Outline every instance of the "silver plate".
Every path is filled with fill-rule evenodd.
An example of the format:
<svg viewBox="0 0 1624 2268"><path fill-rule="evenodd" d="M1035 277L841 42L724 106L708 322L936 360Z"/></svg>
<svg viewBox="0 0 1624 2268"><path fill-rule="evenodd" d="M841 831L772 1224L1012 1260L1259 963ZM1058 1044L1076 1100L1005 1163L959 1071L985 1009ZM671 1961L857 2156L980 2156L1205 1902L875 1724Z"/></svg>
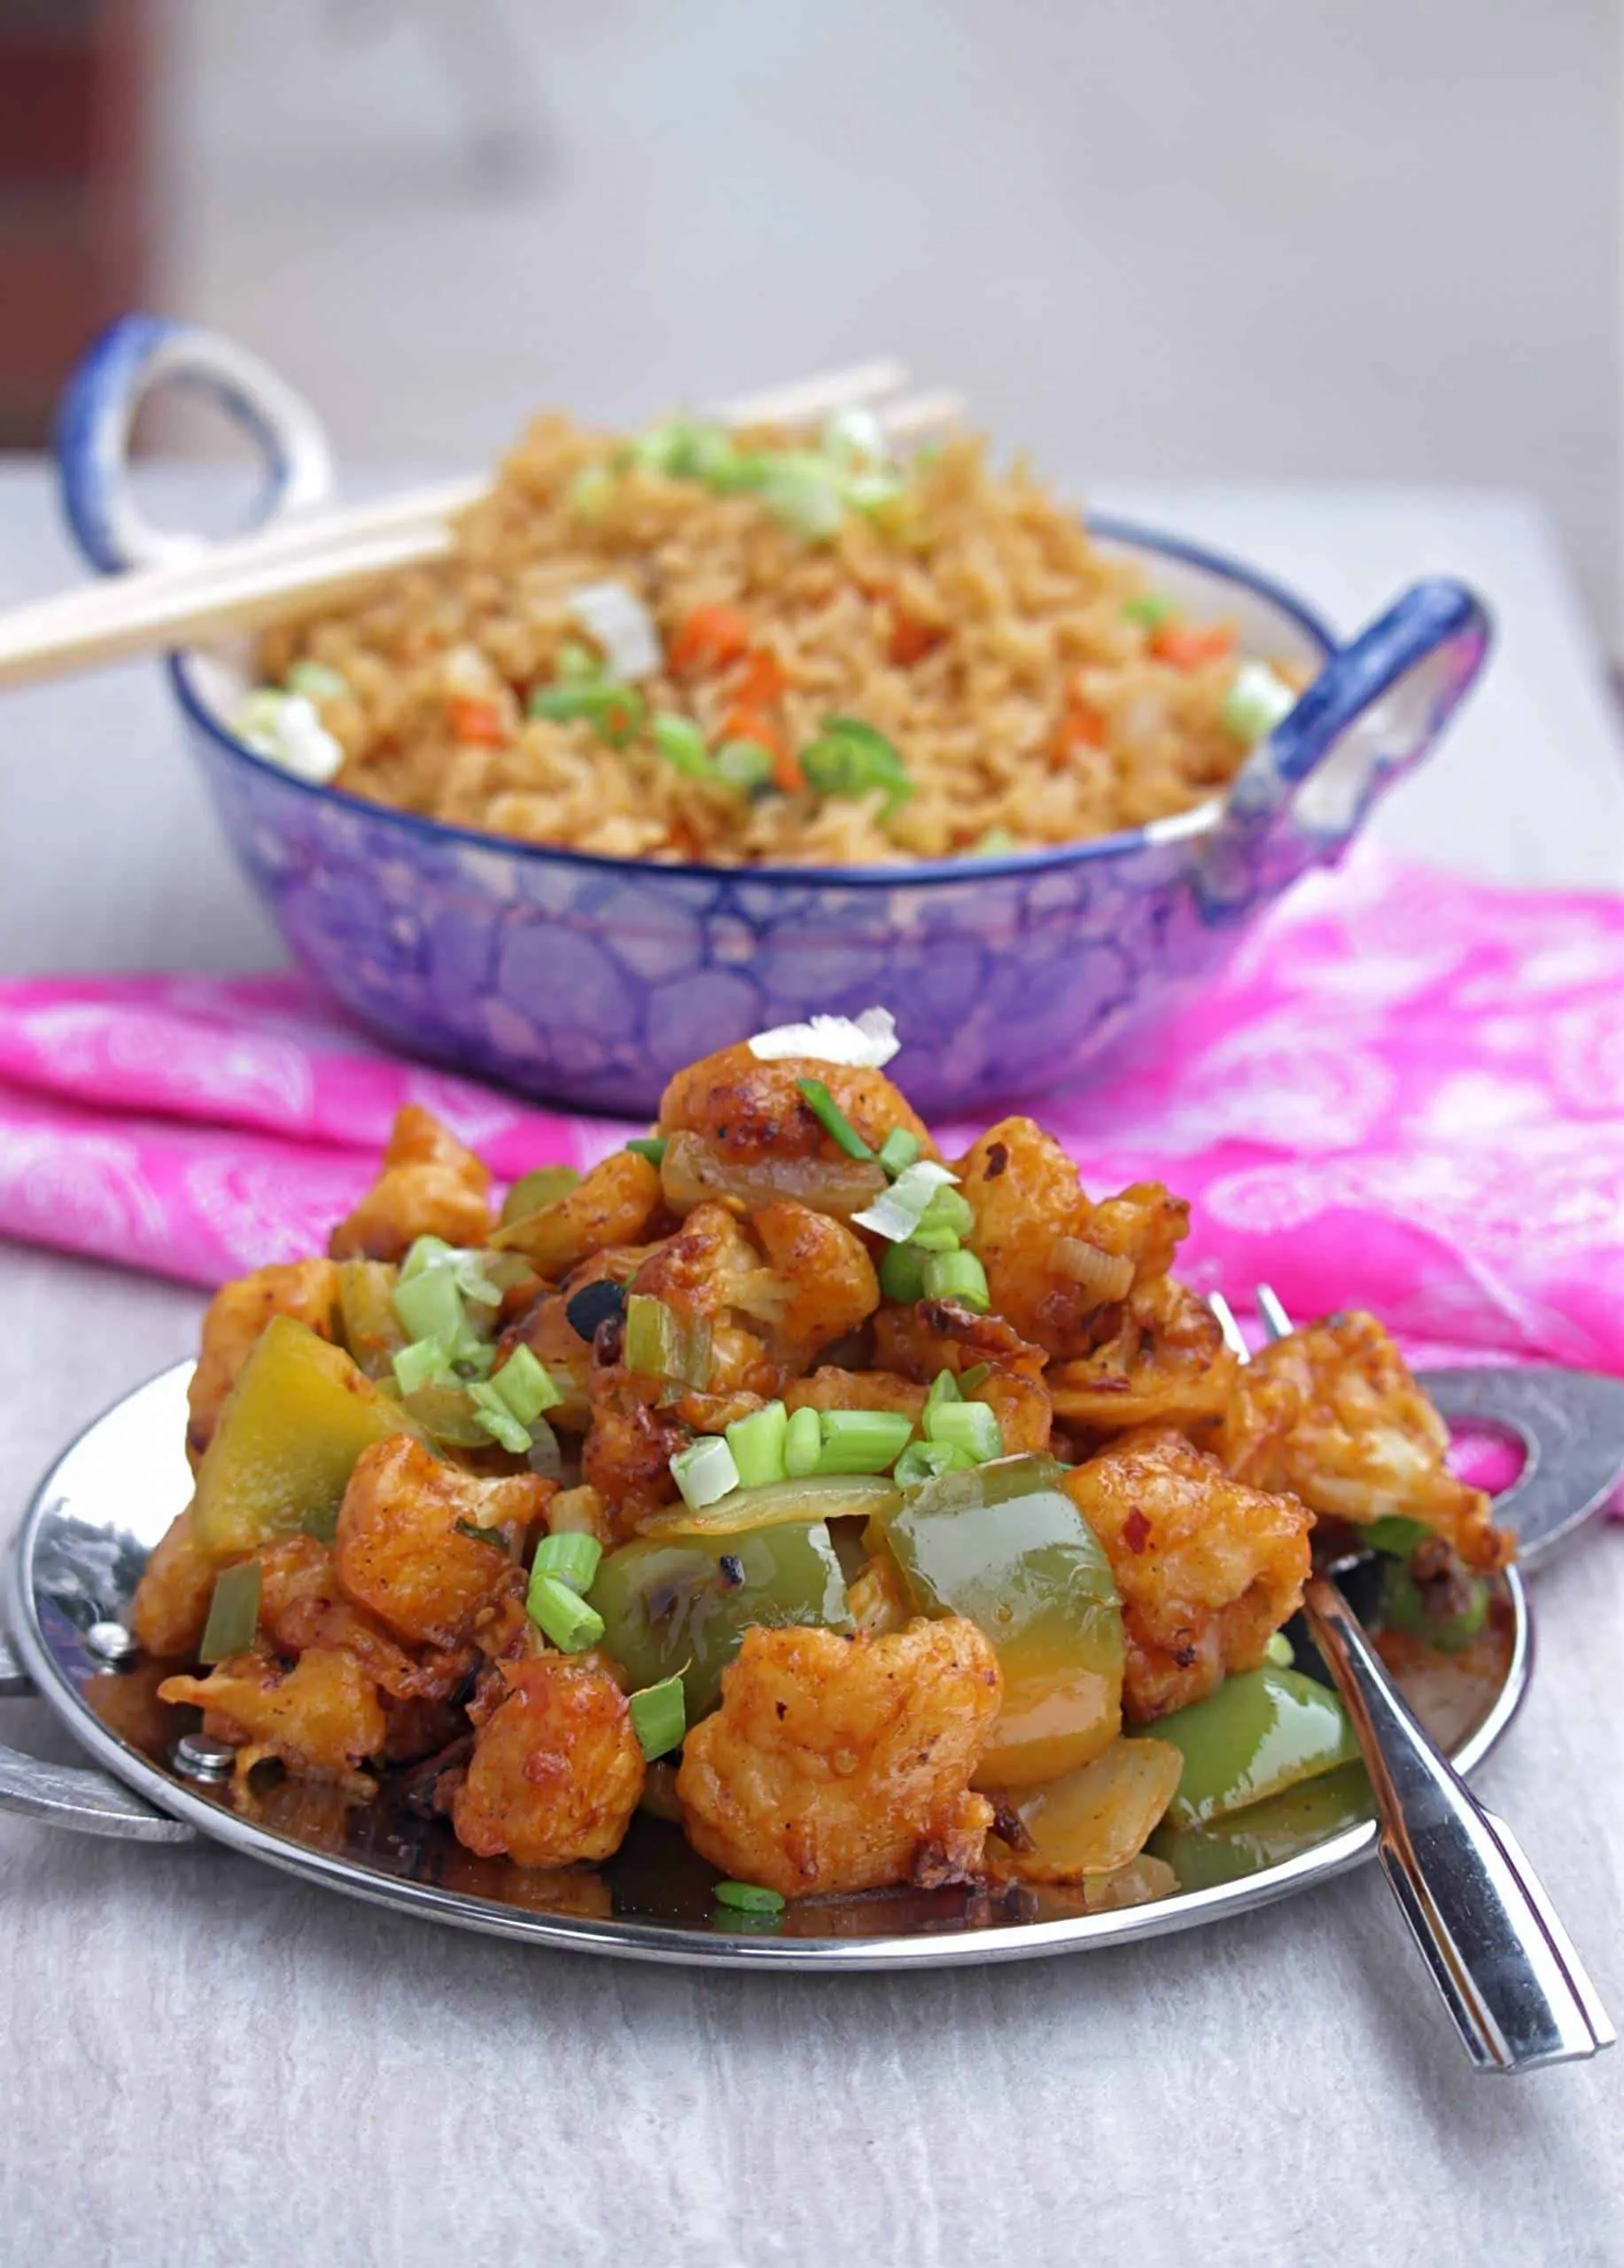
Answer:
<svg viewBox="0 0 1624 2268"><path fill-rule="evenodd" d="M148 1821L159 1837L183 1823L268 1863L354 1897L463 1928L571 1950L691 1965L805 1970L908 1969L1026 1959L1125 1942L1214 1922L1279 1899L1364 1861L1376 1848L1373 1822L1347 1828L1290 1858L1243 1878L1123 1910L1033 1920L1014 1900L952 1892L876 1894L789 1913L772 1933L713 1925L703 1869L685 1907L656 1915L661 1869L683 1846L648 1854L641 1864L610 1869L616 1909L609 1915L532 1909L502 1899L525 1895L527 1879L517 1869L459 1858L454 1872L486 1870L499 1894L449 1887L436 1879L428 1829L400 1837L387 1819L369 1829L364 1814L341 1851L316 1847L229 1810L220 1794L189 1783L97 1713L127 1694L133 1716L141 1671L109 1667L85 1641L94 1627L124 1612L150 1550L190 1495L183 1448L188 1362L136 1388L85 1431L46 1474L29 1507L7 1570L6 1618L18 1655L33 1682L80 1743L117 1781L166 1816ZM1503 1736L1524 1696L1532 1667L1531 1632L1523 1587L1513 1572L1504 1581L1511 1631L1504 1674L1451 1753L1461 1770L1474 1768Z"/></svg>

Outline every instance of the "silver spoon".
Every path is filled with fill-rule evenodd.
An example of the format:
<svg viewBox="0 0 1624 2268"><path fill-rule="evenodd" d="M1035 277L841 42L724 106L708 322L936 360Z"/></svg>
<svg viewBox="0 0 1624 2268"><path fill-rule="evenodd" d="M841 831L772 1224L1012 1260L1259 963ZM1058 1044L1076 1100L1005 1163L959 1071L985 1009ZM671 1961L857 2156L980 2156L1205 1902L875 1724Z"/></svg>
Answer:
<svg viewBox="0 0 1624 2268"><path fill-rule="evenodd" d="M1395 1687L1331 1572L1310 1577L1302 1607L1311 1634L1348 1710L1375 1794L1380 1864L1470 2058L1479 2070L1511 2074L1590 2056L1614 2041L1614 2030L1564 1927L1509 1828L1479 1802L1423 1729ZM1273 1292L1258 1287L1258 1308L1271 1338L1288 1336L1293 1326ZM1208 1301L1231 1347L1244 1363L1249 1352L1228 1303L1215 1294Z"/></svg>

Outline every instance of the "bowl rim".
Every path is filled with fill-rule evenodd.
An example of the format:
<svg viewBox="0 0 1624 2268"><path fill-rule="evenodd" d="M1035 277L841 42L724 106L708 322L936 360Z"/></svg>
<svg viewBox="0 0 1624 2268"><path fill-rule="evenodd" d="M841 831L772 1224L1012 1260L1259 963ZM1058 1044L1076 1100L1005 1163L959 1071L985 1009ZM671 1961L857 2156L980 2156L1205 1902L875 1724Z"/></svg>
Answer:
<svg viewBox="0 0 1624 2268"><path fill-rule="evenodd" d="M216 716L190 680L190 665L207 653L203 649L171 653L166 662L178 703L185 715L225 752L281 786L343 811L394 826L408 835L544 866L563 865L605 876L680 880L740 888L761 884L832 891L973 883L1011 876L1023 878L1178 840L1212 827L1224 805L1215 797L1168 817L1112 835L985 859L932 859L904 865L836 866L766 864L732 866L625 858L501 835L403 810L300 777L253 750ZM1268 602L1293 622L1327 660L1339 649L1337 637L1324 616L1285 584L1233 555L1184 537L1110 515L1084 517L1089 534L1108 545L1147 552L1215 574Z"/></svg>

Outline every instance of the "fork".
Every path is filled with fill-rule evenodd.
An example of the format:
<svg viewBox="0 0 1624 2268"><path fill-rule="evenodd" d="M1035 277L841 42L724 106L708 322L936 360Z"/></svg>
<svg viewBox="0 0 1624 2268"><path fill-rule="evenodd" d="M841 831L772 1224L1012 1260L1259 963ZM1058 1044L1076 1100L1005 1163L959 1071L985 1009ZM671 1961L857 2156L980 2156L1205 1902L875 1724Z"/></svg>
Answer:
<svg viewBox="0 0 1624 2268"><path fill-rule="evenodd" d="M1615 2040L1614 2030L1571 1940L1510 1828L1479 1803L1400 1696L1334 1577L1357 1558L1355 1554L1309 1579L1302 1608L1309 1629L1348 1713L1375 1794L1381 1867L1472 2062L1481 2071L1518 2074L1549 2064L1587 2059ZM1270 1286L1259 1285L1255 1294L1259 1315L1271 1340L1290 1335L1292 1322ZM1250 1354L1228 1301L1216 1293L1208 1301L1232 1349L1244 1363Z"/></svg>

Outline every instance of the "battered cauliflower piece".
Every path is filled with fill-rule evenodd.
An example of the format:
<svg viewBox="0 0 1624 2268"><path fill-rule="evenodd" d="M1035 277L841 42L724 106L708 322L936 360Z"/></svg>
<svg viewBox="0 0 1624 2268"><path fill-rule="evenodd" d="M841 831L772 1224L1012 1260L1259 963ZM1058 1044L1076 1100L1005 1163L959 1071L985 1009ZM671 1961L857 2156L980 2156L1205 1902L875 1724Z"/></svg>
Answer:
<svg viewBox="0 0 1624 2268"><path fill-rule="evenodd" d="M605 1666L551 1652L524 1661L501 1663L489 1689L470 1709L478 1728L467 1775L451 1803L452 1822L458 1839L470 1850L486 1858L504 1852L523 1868L552 1868L606 1859L618 1847L642 1791L646 1767L624 1693Z"/></svg>
<svg viewBox="0 0 1624 2268"><path fill-rule="evenodd" d="M859 1326L879 1307L879 1288L872 1260L858 1235L843 1223L790 1200L756 1210L750 1222L773 1279L763 1317L772 1350L786 1374L798 1373L817 1353Z"/></svg>
<svg viewBox="0 0 1624 2268"><path fill-rule="evenodd" d="M468 1648L430 1652L420 1662L404 1650L372 1617L345 1597L335 1552L314 1537L296 1534L259 1551L261 1588L257 1624L280 1657L296 1657L314 1648L344 1648L353 1654L382 1693L397 1701L435 1701L454 1691L477 1658Z"/></svg>
<svg viewBox="0 0 1624 2268"><path fill-rule="evenodd" d="M330 1342L338 1339L338 1270L333 1261L316 1258L284 1264L269 1265L224 1285L212 1300L204 1317L199 1358L188 1390L187 1450L195 1467L212 1438L223 1403L251 1349L269 1322L277 1315L289 1315Z"/></svg>
<svg viewBox="0 0 1624 2268"><path fill-rule="evenodd" d="M376 1793L376 1782L358 1767L383 1749L386 1718L375 1687L353 1653L342 1649L314 1648L303 1653L291 1669L259 1651L234 1656L218 1665L206 1678L186 1675L169 1678L159 1688L159 1698L203 1709L205 1733L237 1746L236 1784L241 1796L255 1763L274 1756L297 1776L331 1781L362 1800Z"/></svg>
<svg viewBox="0 0 1624 2268"><path fill-rule="evenodd" d="M177 1516L151 1554L133 1599L130 1627L144 1651L161 1658L193 1656L206 1623L218 1565L200 1553L193 1540L189 1510Z"/></svg>
<svg viewBox="0 0 1624 2268"><path fill-rule="evenodd" d="M657 1130L666 1137L683 1130L703 1137L723 1160L742 1167L765 1159L837 1161L842 1155L796 1084L803 1078L820 1081L853 1128L877 1152L888 1133L899 1127L913 1135L927 1158L940 1155L926 1128L893 1083L880 1071L797 1057L762 1062L743 1042L693 1063L671 1079L661 1099Z"/></svg>
<svg viewBox="0 0 1624 2268"><path fill-rule="evenodd" d="M1316 1513L1364 1526L1391 1514L1418 1520L1445 1539L1469 1566L1492 1572L1511 1559L1514 1539L1492 1525L1489 1495L1456 1478L1446 1467L1449 1428L1418 1386L1385 1329L1367 1312L1340 1314L1264 1348L1236 1377L1215 1447L1234 1476L1260 1487L1294 1491Z"/></svg>
<svg viewBox="0 0 1624 2268"><path fill-rule="evenodd" d="M727 1876L766 1885L790 1898L855 1891L907 1881L931 1886L975 1875L994 1808L968 1788L1000 1707L1001 1679L995 1652L975 1625L959 1618L916 1621L892 1636L846 1638L820 1627L750 1628L723 1678L720 1708L688 1734L676 1786L689 1842Z"/></svg>
<svg viewBox="0 0 1624 2268"><path fill-rule="evenodd" d="M1092 1204L1083 1189L1076 1166L1060 1143L1027 1117L1010 1117L991 1128L960 1161L960 1191L975 1214L975 1225L965 1240L986 1270L993 1310L1055 1359L1088 1354L1096 1340L1092 1318L1166 1272L1188 1227L1188 1207L1157 1184L1137 1184L1116 1197Z"/></svg>
<svg viewBox="0 0 1624 2268"><path fill-rule="evenodd" d="M492 1231L493 1219L487 1200L490 1175L483 1162L424 1108L408 1104L397 1114L377 1181L352 1213L333 1230L328 1250L334 1260L358 1257L400 1261L418 1237L431 1234L457 1247L484 1244Z"/></svg>
<svg viewBox="0 0 1624 2268"><path fill-rule="evenodd" d="M472 1526L517 1538L541 1518L554 1485L530 1474L486 1480L442 1463L417 1441L398 1435L369 1447L356 1462L338 1511L335 1550L338 1571L346 1594L406 1642L452 1648L466 1638L478 1617L524 1583L507 1549L465 1532Z"/></svg>
<svg viewBox="0 0 1624 2268"><path fill-rule="evenodd" d="M1266 1493L1234 1481L1218 1461L1169 1428L1146 1428L1128 1434L1066 1476L1066 1488L1108 1555L1122 1602L1126 1641L1123 1707L1128 1720L1145 1724L1215 1692L1228 1673L1259 1666L1270 1635L1297 1610L1309 1570L1310 1515L1294 1495Z"/></svg>
<svg viewBox="0 0 1624 2268"><path fill-rule="evenodd" d="M989 1373L967 1398L988 1404L998 1418L1005 1454L1048 1452L1053 1416L1042 1349L1023 1340L1011 1324L996 1314L980 1316L951 1301L923 1300L911 1305L886 1308L877 1318L874 1335L876 1360L889 1370L902 1372L929 1386L944 1368L957 1375L986 1365Z"/></svg>
<svg viewBox="0 0 1624 2268"><path fill-rule="evenodd" d="M1067 1423L1108 1433L1154 1422L1194 1428L1220 1416L1227 1405L1239 1365L1224 1343L1221 1328L1204 1301L1165 1275L1137 1286L1120 1305L1101 1310L1097 1321L1104 1329L1094 1352L1052 1368L1048 1379L1054 1416Z"/></svg>
<svg viewBox="0 0 1624 2268"><path fill-rule="evenodd" d="M639 1153L621 1149L602 1161L557 1201L495 1233L492 1240L501 1248L520 1252L543 1277L556 1280L607 1247L634 1245L642 1240L662 1202L660 1176L649 1160Z"/></svg>

